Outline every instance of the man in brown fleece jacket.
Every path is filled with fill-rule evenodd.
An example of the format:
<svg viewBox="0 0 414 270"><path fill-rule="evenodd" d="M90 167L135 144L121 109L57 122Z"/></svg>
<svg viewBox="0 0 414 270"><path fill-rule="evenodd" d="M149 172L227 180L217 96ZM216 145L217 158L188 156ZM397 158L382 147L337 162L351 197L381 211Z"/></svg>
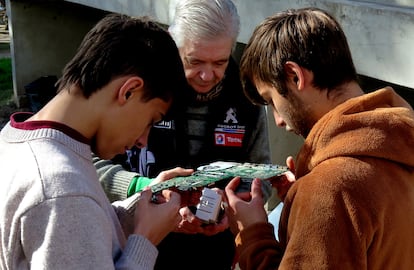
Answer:
<svg viewBox="0 0 414 270"><path fill-rule="evenodd" d="M260 181L254 180L249 200L242 200L241 195L234 192L240 180L235 177L226 188L228 206L226 211L234 232L238 233L236 239L240 269L382 269L414 269L414 113L409 104L388 87L366 94L357 83L357 76L345 35L336 20L324 11L312 7L278 13L268 18L256 28L247 46L241 61L241 76L245 85L250 84L257 88L245 87L246 93L254 103L269 104L273 109L276 124L303 136L306 140L297 157L295 174L296 180L286 194L279 230L279 242L275 240L272 224L268 223L261 198Z"/></svg>

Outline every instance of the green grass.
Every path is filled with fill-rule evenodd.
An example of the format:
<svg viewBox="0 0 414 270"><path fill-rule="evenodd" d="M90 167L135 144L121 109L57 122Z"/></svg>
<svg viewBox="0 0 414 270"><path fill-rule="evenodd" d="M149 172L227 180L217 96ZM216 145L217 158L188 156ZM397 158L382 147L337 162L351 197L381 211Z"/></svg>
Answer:
<svg viewBox="0 0 414 270"><path fill-rule="evenodd" d="M13 93L12 73L11 60L10 58L3 58L1 59L0 60L0 106L8 103L12 99Z"/></svg>

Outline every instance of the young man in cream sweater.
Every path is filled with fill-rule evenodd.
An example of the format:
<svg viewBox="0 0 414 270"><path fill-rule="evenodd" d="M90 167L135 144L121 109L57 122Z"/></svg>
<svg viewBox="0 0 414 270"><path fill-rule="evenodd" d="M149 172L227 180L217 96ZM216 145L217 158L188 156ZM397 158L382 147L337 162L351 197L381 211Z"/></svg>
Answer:
<svg viewBox="0 0 414 270"><path fill-rule="evenodd" d="M135 145L142 147L146 145L149 130L153 123L161 120L168 110L173 99L186 83L183 69L176 45L168 33L152 21L113 14L102 19L85 37L76 54L63 70L63 75L59 81L57 95L37 113L17 113L11 116L10 121L0 133L0 163L2 167L2 188L0 192L0 269L152 269L158 252L155 246L180 223L180 197L176 192L164 191L165 203L157 204L151 203L151 191L147 190L134 196L139 197L134 216L132 234L125 236L121 222L129 202L121 202L111 205L100 184L92 160L92 152L101 158L108 159ZM174 171L168 177L175 176L180 171ZM159 79L161 73L164 79Z"/></svg>

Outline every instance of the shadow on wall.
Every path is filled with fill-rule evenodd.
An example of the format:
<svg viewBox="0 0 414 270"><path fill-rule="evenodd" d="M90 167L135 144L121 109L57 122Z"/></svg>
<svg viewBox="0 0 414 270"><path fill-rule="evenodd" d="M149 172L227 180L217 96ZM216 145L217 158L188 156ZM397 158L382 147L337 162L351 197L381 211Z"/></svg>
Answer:
<svg viewBox="0 0 414 270"><path fill-rule="evenodd" d="M414 89L394 84L384 81L365 76L359 74L358 78L362 89L366 92L371 92L377 90L386 86L390 86L402 97L413 107L414 107Z"/></svg>
<svg viewBox="0 0 414 270"><path fill-rule="evenodd" d="M24 86L26 96L28 100L31 111L35 113L41 109L47 102L55 96L57 89L56 85L57 80L56 76L50 75L52 76L43 76L28 84Z"/></svg>

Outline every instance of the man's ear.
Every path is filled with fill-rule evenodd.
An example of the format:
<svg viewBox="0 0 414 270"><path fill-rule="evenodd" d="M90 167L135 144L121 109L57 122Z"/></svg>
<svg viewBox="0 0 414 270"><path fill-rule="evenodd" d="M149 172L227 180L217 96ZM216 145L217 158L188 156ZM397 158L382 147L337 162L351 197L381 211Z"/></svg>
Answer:
<svg viewBox="0 0 414 270"><path fill-rule="evenodd" d="M306 83L306 77L305 70L295 62L291 61L287 61L284 66L286 74L287 74L287 85L291 84L292 85L299 90L301 90L305 87Z"/></svg>
<svg viewBox="0 0 414 270"><path fill-rule="evenodd" d="M144 83L143 79L142 78L137 76L133 76L133 77L128 78L121 86L118 91L117 100L121 105L125 104L128 100L137 95L141 95L143 91Z"/></svg>

